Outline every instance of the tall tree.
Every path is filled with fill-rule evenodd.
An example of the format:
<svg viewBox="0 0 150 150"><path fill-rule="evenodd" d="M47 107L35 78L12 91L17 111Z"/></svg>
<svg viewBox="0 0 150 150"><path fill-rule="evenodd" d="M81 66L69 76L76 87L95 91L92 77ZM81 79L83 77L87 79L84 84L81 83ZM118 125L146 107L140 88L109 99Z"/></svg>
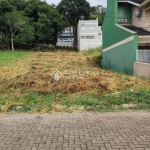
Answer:
<svg viewBox="0 0 150 150"><path fill-rule="evenodd" d="M55 6L52 6L46 3L46 1L40 0L0 0L0 41L1 47L6 47L6 43L8 48L11 41L12 48L14 51L14 45L27 44L37 45L39 43L44 43L56 45L58 36L58 33L62 31L64 24L64 22L61 16Z"/></svg>
<svg viewBox="0 0 150 150"><path fill-rule="evenodd" d="M8 29L7 28L5 25L4 20L4 16L6 12L11 12L13 9L14 11L14 9L13 5L10 4L8 0L0 0L0 28L1 40L0 38L1 42L0 43L3 45L6 41L4 40L8 38L5 37L7 37L7 33L6 35Z"/></svg>
<svg viewBox="0 0 150 150"><path fill-rule="evenodd" d="M48 17L44 14L40 14L39 17L38 22L36 24L37 31L36 34L40 43L49 43L50 39L51 40L53 32L55 31L53 30L55 29L51 28L51 22Z"/></svg>
<svg viewBox="0 0 150 150"><path fill-rule="evenodd" d="M77 27L78 21L82 18L80 17L84 17L85 20L89 19L90 15L90 4L85 0L60 0L62 1L58 4L57 8L60 13L65 21L66 19L68 23L71 26L73 26L74 36L74 47L77 47Z"/></svg>
<svg viewBox="0 0 150 150"><path fill-rule="evenodd" d="M24 17L21 13L16 11L11 11L13 12L9 12L4 15L6 25L8 25L10 31L11 39L11 44L13 52L14 50L14 37L15 33L19 30L19 31L23 30L24 26L26 22L26 17Z"/></svg>
<svg viewBox="0 0 150 150"><path fill-rule="evenodd" d="M30 18L31 19L31 23L34 27L35 40L35 44L36 46L39 42L46 43L54 44L54 46L57 42L57 38L58 32L62 30L63 28L63 21L58 11L53 7L49 5L44 1L36 0L28 0L28 2L26 6L25 11L26 16Z"/></svg>

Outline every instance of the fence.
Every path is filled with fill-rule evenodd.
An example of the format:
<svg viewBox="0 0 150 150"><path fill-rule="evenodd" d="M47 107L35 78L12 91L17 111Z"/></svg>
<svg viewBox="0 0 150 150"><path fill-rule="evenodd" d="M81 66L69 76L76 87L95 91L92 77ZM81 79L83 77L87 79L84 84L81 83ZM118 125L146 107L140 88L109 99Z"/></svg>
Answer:
<svg viewBox="0 0 150 150"><path fill-rule="evenodd" d="M150 63L150 50L137 50L136 53L136 61L140 62L149 63Z"/></svg>

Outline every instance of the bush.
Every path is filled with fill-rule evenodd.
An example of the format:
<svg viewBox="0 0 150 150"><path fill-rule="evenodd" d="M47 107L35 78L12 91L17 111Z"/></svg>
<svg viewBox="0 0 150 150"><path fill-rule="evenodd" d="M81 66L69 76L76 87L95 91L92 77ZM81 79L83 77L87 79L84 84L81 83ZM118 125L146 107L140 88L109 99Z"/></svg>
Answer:
<svg viewBox="0 0 150 150"><path fill-rule="evenodd" d="M48 45L40 44L36 47L34 48L31 49L35 51L39 51L39 50L43 52L54 51L55 51L55 46L53 45Z"/></svg>
<svg viewBox="0 0 150 150"><path fill-rule="evenodd" d="M64 50L67 51L65 50L72 51L77 51L77 48L65 46L56 46L56 49L63 50Z"/></svg>

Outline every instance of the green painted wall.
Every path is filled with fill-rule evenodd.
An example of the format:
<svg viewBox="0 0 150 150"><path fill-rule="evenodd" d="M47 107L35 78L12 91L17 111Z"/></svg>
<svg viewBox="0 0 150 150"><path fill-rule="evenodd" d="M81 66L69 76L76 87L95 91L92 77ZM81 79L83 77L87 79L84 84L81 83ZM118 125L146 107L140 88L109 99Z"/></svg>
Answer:
<svg viewBox="0 0 150 150"><path fill-rule="evenodd" d="M102 67L106 69L109 69L114 70L118 72L124 72L129 74L133 74L133 69L134 71L133 65L134 67L133 62L137 61L136 60L136 41L137 37L135 34L134 38L135 40L128 42L124 44L111 49L112 50L109 50L103 53L103 58L101 62ZM131 49L132 48L134 49Z"/></svg>
<svg viewBox="0 0 150 150"><path fill-rule="evenodd" d="M131 42L126 43L120 46L114 48L108 51L102 53L103 57L101 61L101 65L103 68L110 69L121 72L123 72L125 71L131 74L133 73L133 64L136 58L136 51L138 48L138 38L137 34L118 25L118 0L107 0L107 8L104 20L102 27L103 35L103 49L107 48L129 37L134 36L134 40Z"/></svg>
<svg viewBox="0 0 150 150"><path fill-rule="evenodd" d="M104 49L120 41L126 39L124 38L128 38L128 37L133 35L133 33L127 31L121 28L118 28L118 26L116 26L118 23L118 1L116 0L108 0L107 3L107 8L104 20L102 27L103 35L103 49Z"/></svg>
<svg viewBox="0 0 150 150"><path fill-rule="evenodd" d="M123 18L127 19L127 23L125 24L132 24L132 5L128 5L130 4L126 5L122 3L118 3L118 18Z"/></svg>

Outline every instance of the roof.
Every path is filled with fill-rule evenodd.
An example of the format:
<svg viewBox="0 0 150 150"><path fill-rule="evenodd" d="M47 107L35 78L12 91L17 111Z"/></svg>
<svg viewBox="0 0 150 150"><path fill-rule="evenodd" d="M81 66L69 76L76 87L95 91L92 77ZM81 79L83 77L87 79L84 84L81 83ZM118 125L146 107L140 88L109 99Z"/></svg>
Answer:
<svg viewBox="0 0 150 150"><path fill-rule="evenodd" d="M150 36L150 32L145 30L142 28L137 27L130 25L128 26L122 26L124 27L135 32L140 36Z"/></svg>
<svg viewBox="0 0 150 150"><path fill-rule="evenodd" d="M140 4L145 0L118 0L119 2L123 1L121 2L129 1Z"/></svg>

